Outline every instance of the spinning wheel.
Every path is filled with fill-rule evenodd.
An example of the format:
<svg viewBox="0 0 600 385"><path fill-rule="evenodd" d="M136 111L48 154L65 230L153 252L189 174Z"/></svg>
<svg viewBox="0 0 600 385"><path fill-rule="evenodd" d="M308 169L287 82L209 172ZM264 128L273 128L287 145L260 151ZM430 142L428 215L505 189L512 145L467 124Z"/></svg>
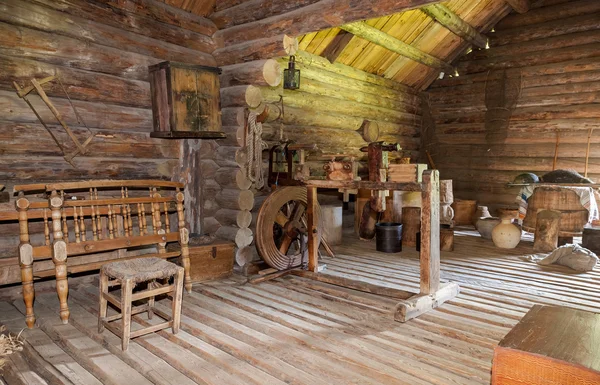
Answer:
<svg viewBox="0 0 600 385"><path fill-rule="evenodd" d="M256 244L258 252L266 263L275 269L282 270L298 266L307 263L308 257L307 243L308 239L306 212L307 198L306 187L290 187L277 188L264 202L258 212L256 231ZM320 206L316 207L315 217L318 229L317 236L320 242L322 234L322 227Z"/></svg>

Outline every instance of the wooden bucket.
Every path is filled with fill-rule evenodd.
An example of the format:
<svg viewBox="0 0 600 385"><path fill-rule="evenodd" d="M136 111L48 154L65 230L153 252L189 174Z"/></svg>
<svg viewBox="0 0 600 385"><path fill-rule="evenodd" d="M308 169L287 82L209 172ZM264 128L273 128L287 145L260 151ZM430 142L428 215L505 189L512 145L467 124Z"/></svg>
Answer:
<svg viewBox="0 0 600 385"><path fill-rule="evenodd" d="M463 200L457 199L453 202L452 206L454 210L454 221L455 225L472 225L472 218L476 211L477 207L477 202L474 200Z"/></svg>
<svg viewBox="0 0 600 385"><path fill-rule="evenodd" d="M581 205L579 196L572 190L556 186L554 187L539 187L535 189L533 195L529 198L527 211L523 223L523 230L530 232L535 232L537 216L538 212L542 210L551 210L560 211L561 215L559 229L559 236L563 237L576 236L581 234L588 221L588 211Z"/></svg>

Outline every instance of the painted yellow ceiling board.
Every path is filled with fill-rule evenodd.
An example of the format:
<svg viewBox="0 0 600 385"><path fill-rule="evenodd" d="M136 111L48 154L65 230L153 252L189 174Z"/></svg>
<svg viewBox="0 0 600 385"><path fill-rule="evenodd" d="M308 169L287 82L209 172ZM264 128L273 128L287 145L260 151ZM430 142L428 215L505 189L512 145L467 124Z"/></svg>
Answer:
<svg viewBox="0 0 600 385"><path fill-rule="evenodd" d="M318 32L312 32L302 36L299 40L299 49L302 50L309 52L308 51L307 49L311 41L314 39Z"/></svg>
<svg viewBox="0 0 600 385"><path fill-rule="evenodd" d="M330 31L330 29L325 29L327 30L322 30L318 32L311 42L309 43L307 49L306 47L306 51L314 54L317 48L321 43L328 35Z"/></svg>
<svg viewBox="0 0 600 385"><path fill-rule="evenodd" d="M390 51L374 43L369 43L363 52L352 64L353 67L363 70L367 72L372 72L365 68L371 63L378 60L381 56ZM401 13L392 15L389 19L383 27L382 25L381 31L386 33L398 23L401 18Z"/></svg>
<svg viewBox="0 0 600 385"><path fill-rule="evenodd" d="M328 34L324 37L320 43L314 50L314 54L319 55L321 55L325 49L329 46L338 34L340 33L341 29L340 29L336 27L330 29Z"/></svg>
<svg viewBox="0 0 600 385"><path fill-rule="evenodd" d="M401 56L390 51L386 50L386 54L378 60L378 63L374 63L374 66L370 70L370 72L377 73L378 75L382 75L392 63ZM406 26L410 25L418 21L419 17L418 13L414 12L403 12L401 18L395 27L399 28L403 28L408 29ZM400 35L396 33L396 35Z"/></svg>
<svg viewBox="0 0 600 385"><path fill-rule="evenodd" d="M439 24L435 22L435 25L413 42L414 46L439 58L445 59L460 46L463 40ZM412 63L396 63L388 69L387 76L402 83L414 85L417 80L423 78L423 68ZM462 0L450 4L458 14L462 10L470 10L463 13L462 17L467 17L469 13L476 12L482 14L482 18L489 18L490 9L485 10L488 0L479 1L477 0ZM439 72L438 70L434 70L427 69L427 73ZM426 77L430 76L428 73Z"/></svg>
<svg viewBox="0 0 600 385"><path fill-rule="evenodd" d="M359 56L360 56L369 44L373 44L366 40L355 37L346 47L341 53L338 57L337 62L347 65L352 66L353 61ZM381 29L393 15L389 15L381 18L368 20L367 19L366 24L378 29Z"/></svg>
<svg viewBox="0 0 600 385"><path fill-rule="evenodd" d="M502 14L503 9L507 9L505 5L495 0L486 0L479 2L475 7L471 7L470 13L464 15L465 18L475 25L477 29L483 29L485 33L496 23L496 19L499 19L498 14ZM436 48L433 52L442 54L451 60L463 53L470 44L456 38L453 39L447 38L443 44ZM430 73L425 76L422 74L413 74L413 76L420 78L419 83L409 82L414 86L420 89L426 88L436 78L438 74Z"/></svg>

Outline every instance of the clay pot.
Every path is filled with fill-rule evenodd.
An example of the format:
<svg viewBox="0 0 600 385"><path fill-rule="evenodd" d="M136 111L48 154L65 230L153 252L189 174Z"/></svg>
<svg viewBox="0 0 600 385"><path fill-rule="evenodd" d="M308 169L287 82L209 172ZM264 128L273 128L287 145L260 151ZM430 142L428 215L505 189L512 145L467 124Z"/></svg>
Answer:
<svg viewBox="0 0 600 385"><path fill-rule="evenodd" d="M472 224L475 225L479 219L483 217L484 218L491 217L491 215L489 211L487 206L477 206L477 208L472 218Z"/></svg>
<svg viewBox="0 0 600 385"><path fill-rule="evenodd" d="M480 234L482 238L492 240L492 231L497 225L501 223L501 219L496 217L480 217L475 225L477 230Z"/></svg>
<svg viewBox="0 0 600 385"><path fill-rule="evenodd" d="M501 223L496 226L492 231L492 239L495 246L499 248L510 249L515 248L519 243L521 239L521 229L517 226L512 223L512 219L508 216L502 217Z"/></svg>

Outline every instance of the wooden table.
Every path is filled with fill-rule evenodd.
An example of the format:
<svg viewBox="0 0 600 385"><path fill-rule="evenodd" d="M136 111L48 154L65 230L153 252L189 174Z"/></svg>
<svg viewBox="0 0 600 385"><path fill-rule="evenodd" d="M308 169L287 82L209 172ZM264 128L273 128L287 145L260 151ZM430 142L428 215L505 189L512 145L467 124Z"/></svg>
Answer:
<svg viewBox="0 0 600 385"><path fill-rule="evenodd" d="M440 280L440 269L439 172L435 170L426 170L423 174L423 183L415 183L352 181L304 180L307 190L308 271L294 270L292 274L298 275L341 286L396 298L400 300L395 311L395 320L404 322L428 311L455 297L459 291L459 287L457 283L450 282L442 284ZM317 188L354 189L412 191L422 191L421 228L420 271L420 290L419 294L366 283L362 281L337 277L319 272L318 257L319 238L317 236L317 225L313 214L317 207Z"/></svg>
<svg viewBox="0 0 600 385"><path fill-rule="evenodd" d="M600 384L600 314L563 307L534 305L518 324L508 333L495 349L492 372L492 385L518 384L536 385L541 384Z"/></svg>

